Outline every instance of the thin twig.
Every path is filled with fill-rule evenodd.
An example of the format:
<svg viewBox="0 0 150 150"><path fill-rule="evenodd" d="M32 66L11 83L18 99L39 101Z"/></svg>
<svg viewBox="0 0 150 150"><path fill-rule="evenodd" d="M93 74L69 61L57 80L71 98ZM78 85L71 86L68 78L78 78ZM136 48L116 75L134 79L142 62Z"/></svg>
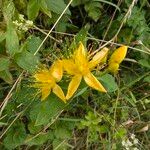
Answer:
<svg viewBox="0 0 150 150"><path fill-rule="evenodd" d="M102 40L103 40L104 40L111 26L113 20L118 9L116 8L109 23L108 28L107 26L106 32L105 32ZM119 0L117 6L119 7L121 3L121 0ZM100 46L100 48L103 43L103 41L101 42Z"/></svg>
<svg viewBox="0 0 150 150"><path fill-rule="evenodd" d="M46 35L47 35L47 33L41 29L34 25L34 29L35 29ZM49 38L53 39L55 42L60 43L62 42L60 41L53 37L54 36L49 35Z"/></svg>
<svg viewBox="0 0 150 150"><path fill-rule="evenodd" d="M70 0L70 1L66 7L61 14L53 26L50 30L47 35L41 43L40 45L34 54L35 56L37 53L40 49L44 43L51 33L54 28L55 28L57 24L60 20L68 8L72 2L74 0Z"/></svg>
<svg viewBox="0 0 150 150"><path fill-rule="evenodd" d="M105 47L107 45L114 41L120 32L122 28L124 23L131 14L133 8L135 3L136 3L136 0L133 0L131 5L130 5L128 10L123 19L122 20L121 24L115 35L114 34L113 38L106 43L99 47L100 48L98 49L91 54L92 55L93 55L99 51L99 49L101 49Z"/></svg>
<svg viewBox="0 0 150 150"><path fill-rule="evenodd" d="M89 34L88 33L89 37L88 35L87 39L96 41L101 42L107 43L108 41L100 39L95 38L93 37ZM77 35L68 33L54 31L52 32L54 33L63 35L75 37ZM150 55L150 53L146 51L142 50L141 49L129 46L127 47L130 48L130 49L145 53ZM112 41L108 43L113 44L117 46L122 46L122 44L121 43L117 43Z"/></svg>
<svg viewBox="0 0 150 150"><path fill-rule="evenodd" d="M6 97L2 103L0 107L1 107L0 114L0 118L1 116L3 111L7 104L9 99L10 99L12 95L12 91L13 91L17 84L21 79L22 76L24 72L24 70L19 76L13 85Z"/></svg>

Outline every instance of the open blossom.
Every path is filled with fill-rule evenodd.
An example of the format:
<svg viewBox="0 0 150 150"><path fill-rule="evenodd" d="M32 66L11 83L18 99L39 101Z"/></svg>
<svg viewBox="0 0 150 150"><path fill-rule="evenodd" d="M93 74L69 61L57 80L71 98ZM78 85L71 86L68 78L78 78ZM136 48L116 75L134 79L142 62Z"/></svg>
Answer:
<svg viewBox="0 0 150 150"><path fill-rule="evenodd" d="M109 49L105 48L99 52L90 60L84 47L82 43L80 41L79 46L75 51L72 57L68 59L64 59L63 61L63 65L64 69L68 74L72 75L72 78L69 84L67 93L66 98L67 100L72 97L75 92L79 86L82 79L83 78L86 83L86 84L95 89L101 92L106 92L106 90L102 85L91 72L106 56L108 52L108 50Z"/></svg>
<svg viewBox="0 0 150 150"><path fill-rule="evenodd" d="M35 78L35 82L33 86L36 88L39 88L42 96L42 98L40 99L44 100L46 99L51 92L51 91L55 94L62 100L65 102L66 102L66 99L63 92L61 88L57 83L58 82L61 80L63 73L62 64L61 60L57 60L57 61L53 63L53 65L49 68L51 69L44 68L36 72L33 77Z"/></svg>
<svg viewBox="0 0 150 150"><path fill-rule="evenodd" d="M119 68L120 63L123 61L127 53L127 46L122 46L120 47L114 51L114 52L111 56L108 62L108 70L113 73L117 73Z"/></svg>

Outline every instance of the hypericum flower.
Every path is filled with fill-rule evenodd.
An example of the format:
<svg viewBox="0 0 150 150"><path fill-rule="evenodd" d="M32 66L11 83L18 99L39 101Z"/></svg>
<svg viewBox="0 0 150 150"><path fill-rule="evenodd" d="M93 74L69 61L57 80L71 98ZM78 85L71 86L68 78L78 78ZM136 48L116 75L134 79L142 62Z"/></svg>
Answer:
<svg viewBox="0 0 150 150"><path fill-rule="evenodd" d="M111 56L108 62L108 70L113 73L117 73L119 68L120 63L123 61L126 55L127 51L127 46L122 46L120 47L114 51L114 52Z"/></svg>
<svg viewBox="0 0 150 150"><path fill-rule="evenodd" d="M108 52L108 50L109 49L105 48L99 52L89 61L89 59L86 51L82 43L80 41L79 46L75 51L72 57L68 59L64 59L63 62L64 70L69 74L73 76L72 79L69 84L67 93L66 98L67 100L72 97L75 92L77 89L80 83L82 78L84 78L85 82L91 87L97 90L102 92L106 92L105 88L102 85L95 77L91 72L106 56Z"/></svg>
<svg viewBox="0 0 150 150"><path fill-rule="evenodd" d="M42 95L41 100L45 100L51 92L51 91L56 94L59 98L65 102L66 102L66 99L64 94L61 88L58 84L55 83L58 82L61 80L63 73L63 69L61 60L57 60L57 61L53 63L53 64L50 68L50 69L45 68L45 67L42 69L38 71L37 72L33 77L35 78L35 85L34 83L33 87L39 88Z"/></svg>

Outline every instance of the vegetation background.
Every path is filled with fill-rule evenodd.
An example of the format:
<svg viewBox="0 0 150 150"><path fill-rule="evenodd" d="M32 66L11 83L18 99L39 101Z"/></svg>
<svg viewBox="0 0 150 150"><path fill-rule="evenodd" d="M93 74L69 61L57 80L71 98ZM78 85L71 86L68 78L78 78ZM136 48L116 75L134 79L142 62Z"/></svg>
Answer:
<svg viewBox="0 0 150 150"><path fill-rule="evenodd" d="M149 143L150 133L149 129L150 123L150 69L150 4L148 0L52 0L0 0L0 109L0 150L9 149L36 150L47 150L52 149L56 150L78 149L101 150L119 150L121 149L146 150L150 149L150 141ZM46 101L41 102L36 90L30 87L31 81L30 75L36 70L39 63L43 63L49 66L58 58L67 57L79 41L84 42L89 50L93 51L101 47L106 46L112 50L123 44L129 46L127 57L120 67L118 75L108 74L99 77L98 68L95 74L104 85L109 93L104 94L91 89L82 84L76 93L73 99L66 104L62 103L54 94L50 95ZM61 82L64 92L67 88L68 83Z"/></svg>

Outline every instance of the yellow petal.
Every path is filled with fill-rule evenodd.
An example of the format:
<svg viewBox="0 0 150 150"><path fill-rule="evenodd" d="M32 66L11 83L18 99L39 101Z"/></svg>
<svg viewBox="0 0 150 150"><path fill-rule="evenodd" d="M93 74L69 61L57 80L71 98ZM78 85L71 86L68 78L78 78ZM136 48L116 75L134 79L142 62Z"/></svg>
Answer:
<svg viewBox="0 0 150 150"><path fill-rule="evenodd" d="M108 70L112 73L116 74L117 73L119 68L119 64L117 63L109 63Z"/></svg>
<svg viewBox="0 0 150 150"><path fill-rule="evenodd" d="M84 79L87 84L88 85L93 88L101 92L107 92L100 82L99 82L91 72L88 73L88 74L84 76Z"/></svg>
<svg viewBox="0 0 150 150"><path fill-rule="evenodd" d="M46 69L43 69L39 71L36 73L35 74L33 77L36 79L36 82L44 82L42 83L47 82L45 83L49 82L50 83L54 81L53 76L52 78L51 74L49 70L45 68Z"/></svg>
<svg viewBox="0 0 150 150"><path fill-rule="evenodd" d="M120 47L113 52L115 53L112 54L108 63L116 63L120 64L123 60L125 57L127 53L127 48L129 47L125 46L122 46Z"/></svg>
<svg viewBox="0 0 150 150"><path fill-rule="evenodd" d="M41 99L42 101L46 99L50 93L51 92L51 88L49 87L43 87L42 89L41 87L41 93L42 95Z"/></svg>
<svg viewBox="0 0 150 150"><path fill-rule="evenodd" d="M75 50L73 57L73 58L78 69L80 73L80 74L84 75L85 74L89 71L88 64L87 52L86 51L82 43L80 41L79 46L77 49L78 50Z"/></svg>
<svg viewBox="0 0 150 150"><path fill-rule="evenodd" d="M52 65L50 69L51 75L57 80L55 81L60 81L62 79L63 71L62 61L60 60L56 60L58 61L55 61Z"/></svg>
<svg viewBox="0 0 150 150"><path fill-rule="evenodd" d="M55 80L52 76L49 70L45 68L44 68L40 70L36 73L35 73L34 77L35 79L34 83L35 82L33 85L34 88L36 88L40 89L42 97L41 98L42 101L46 99L50 93L51 92L51 88L55 85Z"/></svg>
<svg viewBox="0 0 150 150"><path fill-rule="evenodd" d="M70 83L69 84L67 93L66 98L67 100L71 98L76 91L80 84L82 78L83 77L79 75L75 75L72 79Z"/></svg>
<svg viewBox="0 0 150 150"><path fill-rule="evenodd" d="M78 47L76 51L75 49L74 56L75 63L79 69L81 67L82 70L82 67L88 67L86 66L88 61L87 58L87 53L81 41L79 44L79 47Z"/></svg>
<svg viewBox="0 0 150 150"><path fill-rule="evenodd" d="M75 74L79 73L78 70L78 69L75 64L73 60L74 59L63 59L62 61L64 69L67 73L71 75L75 75Z"/></svg>
<svg viewBox="0 0 150 150"><path fill-rule="evenodd" d="M81 43L83 42L80 42L78 48L75 50L74 55L77 59L82 58L83 56L85 59L87 54L83 44Z"/></svg>
<svg viewBox="0 0 150 150"><path fill-rule="evenodd" d="M93 58L89 63L89 68L91 69L95 68L101 61L103 64L105 57L106 59L109 49L105 47L106 48L104 48L93 57Z"/></svg>
<svg viewBox="0 0 150 150"><path fill-rule="evenodd" d="M66 99L64 94L61 88L61 87L56 84L55 85L52 89L53 93L54 93L64 102L66 102Z"/></svg>

